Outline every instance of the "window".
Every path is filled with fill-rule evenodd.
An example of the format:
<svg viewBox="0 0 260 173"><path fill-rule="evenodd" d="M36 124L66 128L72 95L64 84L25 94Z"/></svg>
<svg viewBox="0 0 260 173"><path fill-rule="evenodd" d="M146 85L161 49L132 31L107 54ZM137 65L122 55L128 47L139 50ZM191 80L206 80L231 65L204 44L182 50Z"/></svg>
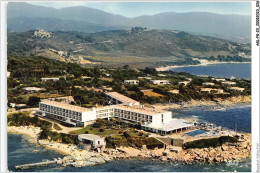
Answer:
<svg viewBox="0 0 260 173"><path fill-rule="evenodd" d="M163 113L162 115L161 113L161 118L162 120L161 120L163 124Z"/></svg>

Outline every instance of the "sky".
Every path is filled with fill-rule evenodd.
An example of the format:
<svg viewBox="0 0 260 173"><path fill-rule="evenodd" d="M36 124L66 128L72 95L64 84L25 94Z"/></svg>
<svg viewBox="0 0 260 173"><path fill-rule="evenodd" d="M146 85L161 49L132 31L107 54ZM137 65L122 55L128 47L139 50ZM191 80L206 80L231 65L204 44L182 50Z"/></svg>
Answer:
<svg viewBox="0 0 260 173"><path fill-rule="evenodd" d="M58 9L66 7L77 6L84 6L97 9L114 14L117 14L132 18L143 15L152 15L164 12L176 12L180 13L189 12L209 12L221 14L234 14L247 15L251 15L251 2L98 2L76 1L66 1L60 2L56 1L48 2L28 2L31 4L49 7L58 8Z"/></svg>

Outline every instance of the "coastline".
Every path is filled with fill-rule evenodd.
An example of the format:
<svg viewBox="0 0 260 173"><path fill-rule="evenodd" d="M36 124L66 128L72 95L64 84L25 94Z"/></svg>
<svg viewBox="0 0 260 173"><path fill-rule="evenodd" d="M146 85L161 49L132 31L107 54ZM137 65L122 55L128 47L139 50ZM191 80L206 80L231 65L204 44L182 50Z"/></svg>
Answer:
<svg viewBox="0 0 260 173"><path fill-rule="evenodd" d="M168 71L175 68L188 67L204 66L218 64L226 64L228 63L233 64L242 63L240 64L247 63L252 63L250 62L232 62L234 61L227 62L213 61L209 61L211 62L207 62L194 65L176 65L166 66L154 68L157 70L155 71Z"/></svg>
<svg viewBox="0 0 260 173"><path fill-rule="evenodd" d="M237 105L238 104L251 104L251 95L249 96L244 96L232 97L225 99L219 100L219 102L218 103L214 101L206 100L191 100L187 102L182 102L182 104L173 104L175 103L169 104L155 104L154 107L158 109L177 109L189 107L206 106L217 106L232 107Z"/></svg>
<svg viewBox="0 0 260 173"><path fill-rule="evenodd" d="M106 148L100 153L95 152L91 152L84 150L79 149L74 145L55 142L50 141L46 140L42 141L40 140L35 143L36 140L28 140L28 142L34 143L44 147L48 149L54 150L62 154L66 155L63 159L63 166L71 166L80 167L90 165L100 164L109 162L114 160L123 159L149 159L157 161L174 162L192 163L192 162L215 163L227 163L230 161L242 161L251 157L251 133L240 133L245 135L245 140L237 145L233 145L225 144L221 146L215 148L209 147L210 148L194 149L181 149L178 153L172 152L168 152L167 156L163 155L164 148L159 149L157 148L153 150L132 148L133 147L119 147L115 149ZM34 129L34 127L28 127L25 126L21 127L8 127L8 133L20 134L27 135L31 138L35 137L35 135L39 135L39 131L34 131L33 134L31 129Z"/></svg>

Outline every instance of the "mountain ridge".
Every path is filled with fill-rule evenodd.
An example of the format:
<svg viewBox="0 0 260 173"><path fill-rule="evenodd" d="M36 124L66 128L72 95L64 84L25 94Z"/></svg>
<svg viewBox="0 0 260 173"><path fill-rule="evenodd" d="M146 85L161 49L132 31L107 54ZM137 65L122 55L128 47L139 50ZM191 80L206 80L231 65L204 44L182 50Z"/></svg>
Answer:
<svg viewBox="0 0 260 173"><path fill-rule="evenodd" d="M31 4L18 2L8 3L8 21L18 24L14 27L10 27L10 23L7 28L15 31L19 31L19 27L22 27L22 24L19 24L17 17L42 17L55 18L61 20L72 20L80 25L81 21L83 26L85 21L94 25L101 25L106 27L102 30L109 30L109 28L129 28L137 26L146 27L152 29L164 29L181 30L187 32L198 33L202 35L210 36L214 35L220 38L233 41L246 42L251 42L251 20L250 16L240 15L233 15L231 14L227 15L205 12L194 12L184 13L168 12L151 15L145 15L133 18L125 17L121 15L113 14L92 8L79 6L77 7L68 7L60 9L57 9L49 7L36 6ZM82 32L82 29L75 28L75 30ZM84 32L90 32L89 30L85 30ZM58 25L56 30L59 30ZM98 33L101 30L97 30ZM48 30L47 26L45 29Z"/></svg>

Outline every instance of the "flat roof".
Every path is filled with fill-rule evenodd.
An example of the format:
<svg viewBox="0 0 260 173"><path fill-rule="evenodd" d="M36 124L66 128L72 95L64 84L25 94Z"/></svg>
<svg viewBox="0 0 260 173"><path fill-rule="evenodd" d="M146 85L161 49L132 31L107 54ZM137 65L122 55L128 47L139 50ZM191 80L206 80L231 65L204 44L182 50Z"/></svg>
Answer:
<svg viewBox="0 0 260 173"><path fill-rule="evenodd" d="M25 90L46 90L44 88L32 87L25 87L21 89Z"/></svg>
<svg viewBox="0 0 260 173"><path fill-rule="evenodd" d="M162 82L169 82L169 80L150 80L153 82L161 81Z"/></svg>
<svg viewBox="0 0 260 173"><path fill-rule="evenodd" d="M57 102L57 101L44 100L41 102L39 103L46 104L52 106L53 106L65 109L74 111L79 112L86 112L91 110L83 107L73 105L66 103Z"/></svg>
<svg viewBox="0 0 260 173"><path fill-rule="evenodd" d="M131 103L139 103L139 102L123 95L116 92L109 92L105 93L105 94L111 97L124 103L130 102Z"/></svg>
<svg viewBox="0 0 260 173"><path fill-rule="evenodd" d="M121 109L129 111L138 113L142 114L151 115L155 115L161 113L165 113L170 112L172 111L160 110L162 109L157 109L146 107L138 106L134 105L132 106L128 106L120 104L121 105L114 105L114 108Z"/></svg>
<svg viewBox="0 0 260 173"><path fill-rule="evenodd" d="M43 79L59 79L61 77L42 77L44 78L40 78Z"/></svg>
<svg viewBox="0 0 260 173"><path fill-rule="evenodd" d="M79 134L78 137L78 139L82 139L95 140L102 140L104 139L100 136L92 134Z"/></svg>
<svg viewBox="0 0 260 173"><path fill-rule="evenodd" d="M189 127L193 126L193 124L185 120L181 119L175 119L177 118L173 119L171 119L173 120L167 123L155 125L150 124L143 127L147 127L157 129L164 131L171 131L176 130L182 128Z"/></svg>

